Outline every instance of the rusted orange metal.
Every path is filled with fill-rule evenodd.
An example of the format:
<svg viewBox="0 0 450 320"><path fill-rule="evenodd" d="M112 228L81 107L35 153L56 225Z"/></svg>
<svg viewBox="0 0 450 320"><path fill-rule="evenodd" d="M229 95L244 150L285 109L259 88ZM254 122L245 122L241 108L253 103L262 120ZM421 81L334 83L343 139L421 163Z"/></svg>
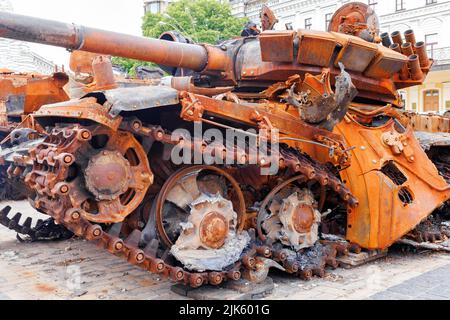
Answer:
<svg viewBox="0 0 450 320"><path fill-rule="evenodd" d="M357 36L363 38L368 41L375 42L379 42L379 27L380 29L378 18L373 9L369 5L359 2L352 2L343 6L336 11L330 22L328 29L331 31Z"/></svg>
<svg viewBox="0 0 450 320"><path fill-rule="evenodd" d="M120 117L115 119L108 114L108 109L98 104L96 98L92 97L88 97L78 101L69 101L42 106L38 111L33 114L33 117L37 119L44 117L55 117L71 119L91 120L110 128L115 131L118 129L122 120Z"/></svg>
<svg viewBox="0 0 450 320"><path fill-rule="evenodd" d="M348 144L356 147L352 152L352 166L341 172L342 178L361 202L358 208L349 210L347 230L347 239L365 248L382 249L390 246L405 234L415 228L417 224L429 215L450 197L450 189L448 184L438 172L415 138L413 128L409 126L404 129L398 123L400 116L396 116L380 127L372 128L360 124L357 120L357 115L350 113L342 123L337 126L335 133L341 134Z"/></svg>
<svg viewBox="0 0 450 320"><path fill-rule="evenodd" d="M93 73L92 63L93 65L94 60L98 55L99 54L84 51L76 50L75 50L71 52L70 57L70 61L69 65L71 70L76 74L80 73L91 74Z"/></svg>
<svg viewBox="0 0 450 320"><path fill-rule="evenodd" d="M275 25L276 25L279 21L271 9L266 5L264 5L260 15L262 27L262 31L273 30Z"/></svg>
<svg viewBox="0 0 450 320"><path fill-rule="evenodd" d="M12 73L4 73L0 74L0 99L5 105L8 116L21 117L22 115L29 114L37 110L44 104L49 104L61 101L68 100L69 98L63 88L68 81L67 75L63 73L56 73L51 76L47 76L36 74Z"/></svg>
<svg viewBox="0 0 450 320"><path fill-rule="evenodd" d="M0 141L5 140L13 130L18 127L25 127L29 126L34 129L41 129L39 126L35 128L35 123L29 121L29 115L39 109L42 105L65 101L69 99L64 87L68 81L68 76L64 73L56 73L50 76L28 73L17 73L7 70L3 70L0 74Z"/></svg>

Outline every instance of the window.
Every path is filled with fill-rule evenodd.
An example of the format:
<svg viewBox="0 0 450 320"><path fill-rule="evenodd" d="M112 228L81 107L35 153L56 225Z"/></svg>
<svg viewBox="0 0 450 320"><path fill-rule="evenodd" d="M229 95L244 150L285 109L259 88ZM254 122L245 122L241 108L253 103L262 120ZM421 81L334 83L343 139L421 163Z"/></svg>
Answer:
<svg viewBox="0 0 450 320"><path fill-rule="evenodd" d="M430 57L431 58L433 59L434 51L434 50L438 44L438 34L436 33L432 33L434 34L429 34L425 35L425 41L426 47Z"/></svg>
<svg viewBox="0 0 450 320"><path fill-rule="evenodd" d="M368 4L374 11L376 8L377 3L378 5L378 0L368 0Z"/></svg>
<svg viewBox="0 0 450 320"><path fill-rule="evenodd" d="M305 19L305 29L311 29L312 25L312 18L309 18Z"/></svg>
<svg viewBox="0 0 450 320"><path fill-rule="evenodd" d="M405 0L396 0L396 11L400 11L405 10Z"/></svg>
<svg viewBox="0 0 450 320"><path fill-rule="evenodd" d="M439 96L439 91L437 90L427 90L429 91L425 91L425 95L428 97L432 97Z"/></svg>
<svg viewBox="0 0 450 320"><path fill-rule="evenodd" d="M333 16L333 13L329 13L325 15L325 30L328 30L331 20Z"/></svg>
<svg viewBox="0 0 450 320"><path fill-rule="evenodd" d="M293 24L291 23L286 23L285 26L286 26L286 30L293 30Z"/></svg>
<svg viewBox="0 0 450 320"><path fill-rule="evenodd" d="M145 13L151 13L156 14L161 12L161 3L158 1L150 1L145 4Z"/></svg>
<svg viewBox="0 0 450 320"><path fill-rule="evenodd" d="M426 5L436 4L437 2L437 0L426 0Z"/></svg>

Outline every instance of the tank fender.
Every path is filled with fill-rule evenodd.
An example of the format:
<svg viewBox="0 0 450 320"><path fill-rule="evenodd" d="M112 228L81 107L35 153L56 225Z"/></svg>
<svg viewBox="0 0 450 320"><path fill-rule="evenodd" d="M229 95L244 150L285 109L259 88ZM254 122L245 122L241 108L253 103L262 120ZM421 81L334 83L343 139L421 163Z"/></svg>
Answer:
<svg viewBox="0 0 450 320"><path fill-rule="evenodd" d="M121 88L105 91L103 93L106 99L106 103L110 103L111 107L109 113L114 118L118 116L123 112L131 112L154 108L179 104L179 92L172 88L165 86L143 86L145 87Z"/></svg>

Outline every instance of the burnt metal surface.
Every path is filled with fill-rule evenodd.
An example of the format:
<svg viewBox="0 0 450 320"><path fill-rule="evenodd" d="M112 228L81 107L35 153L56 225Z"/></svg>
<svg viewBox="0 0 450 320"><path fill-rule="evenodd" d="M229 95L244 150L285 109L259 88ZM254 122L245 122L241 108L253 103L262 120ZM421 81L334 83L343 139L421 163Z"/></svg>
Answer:
<svg viewBox="0 0 450 320"><path fill-rule="evenodd" d="M33 219L30 217L26 218L25 221L21 222L22 218L22 213L18 212L9 217L12 209L9 205L0 211L0 224L13 231L17 232L17 239L22 242L52 241L59 240L66 240L73 237L73 233L67 230L64 226L55 224L54 220L50 218L46 220L39 220L35 222L35 226L33 228Z"/></svg>
<svg viewBox="0 0 450 320"><path fill-rule="evenodd" d="M380 29L380 25L378 17L371 6L360 2L352 2L343 6L336 11L329 24L328 30L352 35L360 37L368 41L373 42L377 41Z"/></svg>
<svg viewBox="0 0 450 320"><path fill-rule="evenodd" d="M107 102L111 107L110 112L111 116L116 117L122 112L130 112L160 107L175 105L179 103L178 91L166 86L142 86L144 87L128 88L121 88L113 90L104 91L103 93Z"/></svg>
<svg viewBox="0 0 450 320"><path fill-rule="evenodd" d="M433 133L420 131L415 131L415 135L424 150L427 151L434 147L450 147L450 132L437 132Z"/></svg>
<svg viewBox="0 0 450 320"><path fill-rule="evenodd" d="M266 5L264 5L261 11L260 17L261 19L262 31L273 30L275 26L279 21L271 9Z"/></svg>

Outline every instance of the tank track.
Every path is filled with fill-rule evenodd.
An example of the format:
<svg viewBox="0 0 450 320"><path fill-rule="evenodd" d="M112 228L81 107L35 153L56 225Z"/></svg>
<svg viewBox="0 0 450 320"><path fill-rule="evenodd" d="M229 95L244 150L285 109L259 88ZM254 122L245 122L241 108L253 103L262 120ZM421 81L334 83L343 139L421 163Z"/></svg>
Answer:
<svg viewBox="0 0 450 320"><path fill-rule="evenodd" d="M39 219L36 223L35 227L32 227L33 221L31 217L26 218L22 224L21 222L23 214L19 212L14 214L10 219L8 216L11 212L12 208L8 205L0 211L0 224L13 231L17 232L17 239L22 242L31 242L55 240L66 240L72 238L74 234L67 230L64 226L55 224L54 219L50 218L46 220ZM26 239L22 238L20 235L29 237Z"/></svg>
<svg viewBox="0 0 450 320"><path fill-rule="evenodd" d="M25 199L25 196L14 186L10 180L8 180L8 167L4 166L0 166L0 186L3 186L0 190L0 201L16 201Z"/></svg>
<svg viewBox="0 0 450 320"><path fill-rule="evenodd" d="M433 163L435 164L437 168L440 173L449 184L450 184L450 148L443 148L442 152L441 152L433 157L432 158Z"/></svg>
<svg viewBox="0 0 450 320"><path fill-rule="evenodd" d="M399 241L400 244L417 249L450 252L450 201L447 201L442 207L438 209L430 216L426 219Z"/></svg>
<svg viewBox="0 0 450 320"><path fill-rule="evenodd" d="M102 247L114 255L125 258L128 262L177 282L196 288L208 284L216 286L228 280L239 280L243 275L258 271L258 264L265 259L271 259L283 263L288 272L296 274L305 279L309 279L314 275L323 276L325 264L337 268L336 256L340 253L344 255L347 249L342 249L342 245L331 243L324 243L318 245L323 253L319 262L313 266L290 265L289 255L293 254L285 249L264 245L258 245L258 241L254 239L253 246L243 255L241 261L223 272L191 272L172 264L162 256L158 257L159 241L153 241L144 248L140 248L141 231L136 229L131 232L125 240L119 238L120 232L114 226L109 229L103 225L92 223L86 219L73 207L69 198L70 192L61 192L61 186L71 185L66 180L69 168L68 160L74 158L77 150L85 140L83 136L89 129L76 125L64 128L55 128L48 136L42 145L30 150L30 156L33 163L33 170L25 177L25 183L37 192L34 201L35 208L51 216L57 224L62 225L74 234L89 241L97 242ZM324 186L328 186L340 196L344 204L354 208L359 203L342 182L327 169L307 156L287 148L283 148L280 167L288 169L295 175L305 175L311 181L317 182ZM160 126L153 128L142 128L138 131L134 130L133 134L153 138L157 141L167 144L176 145L170 134L166 133ZM208 143L204 141L192 142L191 149L200 150ZM239 156L243 154L249 159L250 155L243 150L225 150ZM267 163L265 160L257 163Z"/></svg>

